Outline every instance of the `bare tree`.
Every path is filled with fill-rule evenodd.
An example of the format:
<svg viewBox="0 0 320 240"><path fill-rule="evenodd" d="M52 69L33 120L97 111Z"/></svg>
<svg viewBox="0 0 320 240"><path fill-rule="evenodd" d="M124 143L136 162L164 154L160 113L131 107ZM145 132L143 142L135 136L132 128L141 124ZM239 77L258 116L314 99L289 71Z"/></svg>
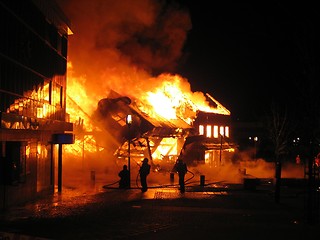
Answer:
<svg viewBox="0 0 320 240"><path fill-rule="evenodd" d="M306 204L307 208L307 219L309 223L314 223L319 221L319 169L317 173L314 168L314 161L315 157L320 151L320 95L319 91L320 87L320 61L319 57L320 53L320 35L318 34L319 24L319 16L316 10L315 5L311 4L291 3L293 4L281 3L277 3L284 11L287 17L291 20L292 32L292 44L299 60L299 64L293 69L292 82L297 92L295 102L298 104L294 107L299 110L296 113L296 121L298 125L296 135L300 136L302 140L301 146L301 150L304 156L307 169L306 175L308 179L306 188L307 192Z"/></svg>
<svg viewBox="0 0 320 240"><path fill-rule="evenodd" d="M268 135L272 145L275 167L276 171L275 172L275 200L277 203L280 202L281 173L282 162L288 154L289 148L289 142L293 133L295 128L292 122L289 118L287 108L282 109L279 104L272 102L270 112L265 119L265 124Z"/></svg>

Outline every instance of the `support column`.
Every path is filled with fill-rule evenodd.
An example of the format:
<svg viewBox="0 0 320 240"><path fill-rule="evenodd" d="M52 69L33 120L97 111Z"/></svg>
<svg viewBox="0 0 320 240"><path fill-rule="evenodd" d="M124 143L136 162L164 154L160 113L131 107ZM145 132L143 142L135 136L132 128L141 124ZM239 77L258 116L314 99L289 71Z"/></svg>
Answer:
<svg viewBox="0 0 320 240"><path fill-rule="evenodd" d="M58 192L61 193L62 189L62 144L59 144L58 147Z"/></svg>

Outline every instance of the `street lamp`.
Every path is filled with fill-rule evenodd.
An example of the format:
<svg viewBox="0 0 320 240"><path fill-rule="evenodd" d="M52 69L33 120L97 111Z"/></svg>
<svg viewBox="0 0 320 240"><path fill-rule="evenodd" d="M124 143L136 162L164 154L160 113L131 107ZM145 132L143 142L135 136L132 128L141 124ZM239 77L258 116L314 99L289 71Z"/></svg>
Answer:
<svg viewBox="0 0 320 240"><path fill-rule="evenodd" d="M132 123L132 115L128 114L126 119L126 123L128 127L128 163L129 179L129 186L127 187L131 188L131 175L130 160L130 137L131 139L130 132L130 127Z"/></svg>
<svg viewBox="0 0 320 240"><path fill-rule="evenodd" d="M254 151L254 159L256 159L257 153L257 147L258 137L257 136L253 137L250 136L249 139L251 141L253 141Z"/></svg>

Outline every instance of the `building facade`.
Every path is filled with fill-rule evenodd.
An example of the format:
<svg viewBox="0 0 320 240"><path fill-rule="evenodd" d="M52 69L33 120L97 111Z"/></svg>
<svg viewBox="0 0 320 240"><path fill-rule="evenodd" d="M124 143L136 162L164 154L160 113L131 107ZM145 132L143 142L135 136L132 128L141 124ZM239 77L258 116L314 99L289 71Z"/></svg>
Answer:
<svg viewBox="0 0 320 240"><path fill-rule="evenodd" d="M189 152L192 153L194 159L198 160L198 162L202 162L207 165L213 167L223 166L226 162L230 162L235 151L237 147L235 144L231 134L232 133L231 122L231 116L227 115L214 113L199 111L196 119L193 125L195 131L194 135L189 137L186 141L185 147L187 150L189 145Z"/></svg>
<svg viewBox="0 0 320 240"><path fill-rule="evenodd" d="M11 206L23 203L45 194L53 193L58 180L58 188L61 187L62 144L73 143L73 125L69 122L66 112L66 81L68 37L71 33L68 20L54 1L34 0L26 0L22 1L14 0L0 0L0 17L1 33L0 56L0 117L1 121L0 136L0 209L5 209Z"/></svg>

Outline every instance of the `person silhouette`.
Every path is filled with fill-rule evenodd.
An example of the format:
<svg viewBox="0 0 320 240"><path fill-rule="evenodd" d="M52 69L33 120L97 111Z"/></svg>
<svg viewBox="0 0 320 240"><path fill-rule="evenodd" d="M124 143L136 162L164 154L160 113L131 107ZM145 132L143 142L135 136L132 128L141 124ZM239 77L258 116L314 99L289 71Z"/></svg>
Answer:
<svg viewBox="0 0 320 240"><path fill-rule="evenodd" d="M119 184L119 188L126 189L124 188L129 188L130 184L129 169L128 171L127 165L123 165L123 169L118 173L119 178L120 176Z"/></svg>
<svg viewBox="0 0 320 240"><path fill-rule="evenodd" d="M182 159L178 159L174 167L174 169L178 174L179 180L180 192L183 193L185 192L185 176L188 170L187 171L187 167L186 163L184 163Z"/></svg>
<svg viewBox="0 0 320 240"><path fill-rule="evenodd" d="M142 192L146 192L148 188L147 183L147 176L149 175L151 166L148 163L148 158L144 158L144 159L141 166L139 170L140 178L141 188L142 186L141 190Z"/></svg>

